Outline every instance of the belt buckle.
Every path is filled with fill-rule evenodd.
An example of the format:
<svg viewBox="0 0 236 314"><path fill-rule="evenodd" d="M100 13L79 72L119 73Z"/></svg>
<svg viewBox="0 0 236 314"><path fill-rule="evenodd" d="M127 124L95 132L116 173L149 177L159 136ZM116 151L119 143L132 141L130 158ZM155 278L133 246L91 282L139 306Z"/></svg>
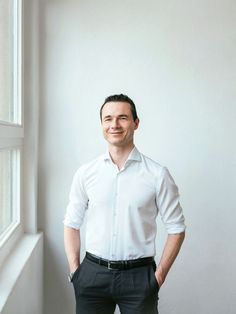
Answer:
<svg viewBox="0 0 236 314"><path fill-rule="evenodd" d="M107 265L108 270L119 270L119 268L115 267L113 267L111 266L113 262L114 261L109 261L108 259L108 267Z"/></svg>
<svg viewBox="0 0 236 314"><path fill-rule="evenodd" d="M113 270L113 268L111 266L111 261L108 260L108 270Z"/></svg>

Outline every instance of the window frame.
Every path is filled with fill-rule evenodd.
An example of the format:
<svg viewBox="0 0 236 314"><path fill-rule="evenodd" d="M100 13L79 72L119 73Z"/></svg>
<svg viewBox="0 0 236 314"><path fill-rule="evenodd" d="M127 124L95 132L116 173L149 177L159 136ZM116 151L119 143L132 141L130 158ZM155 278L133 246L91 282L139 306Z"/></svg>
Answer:
<svg viewBox="0 0 236 314"><path fill-rule="evenodd" d="M24 228L22 216L23 200L23 155L24 133L24 123L23 80L23 0L12 0L12 32L13 42L12 46L14 51L12 56L13 68L13 76L11 90L11 101L13 101L13 122L4 121L0 120L0 150L8 149L12 150L16 149L19 153L19 179L17 183L18 186L17 191L17 196L19 204L18 214L17 212L18 221L10 225L0 238L0 265L1 265L17 241L23 233ZM16 182L12 183L16 185Z"/></svg>

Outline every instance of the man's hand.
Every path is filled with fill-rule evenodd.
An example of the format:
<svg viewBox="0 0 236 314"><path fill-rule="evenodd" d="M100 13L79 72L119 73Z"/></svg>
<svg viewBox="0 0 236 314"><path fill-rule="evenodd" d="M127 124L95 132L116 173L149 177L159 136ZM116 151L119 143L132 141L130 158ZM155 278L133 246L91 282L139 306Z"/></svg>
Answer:
<svg viewBox="0 0 236 314"><path fill-rule="evenodd" d="M158 283L159 289L161 287L164 281L163 277L158 269L157 271L156 269L155 276Z"/></svg>
<svg viewBox="0 0 236 314"><path fill-rule="evenodd" d="M69 265L69 269L70 273L74 273L78 268L80 265L78 264L71 265L73 264Z"/></svg>

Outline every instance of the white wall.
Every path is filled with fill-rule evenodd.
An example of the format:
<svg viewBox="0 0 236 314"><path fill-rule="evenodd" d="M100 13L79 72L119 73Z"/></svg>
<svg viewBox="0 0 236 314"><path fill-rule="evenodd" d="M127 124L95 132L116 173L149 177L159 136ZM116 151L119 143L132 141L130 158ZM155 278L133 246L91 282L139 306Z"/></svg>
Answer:
<svg viewBox="0 0 236 314"><path fill-rule="evenodd" d="M40 2L40 53L41 87L40 106L39 220L40 226L45 232L45 314L74 313L74 300L73 291L66 278L67 265L63 249L63 230L62 221L68 198L68 194L73 173L79 165L103 152L106 146L101 135L98 112L104 98L111 93L127 93L135 102L142 122L136 136L136 144L142 152L168 166L179 186L188 227L186 241L179 257L160 293L160 314L209 314L234 313L236 306L236 287L235 283L236 245L234 228L235 220L236 149L233 138L236 131L235 84L236 74L236 22L235 18L236 2L232 0L221 1L217 0L145 1L80 0L59 1L45 0ZM163 228L159 223L158 246L159 255L165 236Z"/></svg>

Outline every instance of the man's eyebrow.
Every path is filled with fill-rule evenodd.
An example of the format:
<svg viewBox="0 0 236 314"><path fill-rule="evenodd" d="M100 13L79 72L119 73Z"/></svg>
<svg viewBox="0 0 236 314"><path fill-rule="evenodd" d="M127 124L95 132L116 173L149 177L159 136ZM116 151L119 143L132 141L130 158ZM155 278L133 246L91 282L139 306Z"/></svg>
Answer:
<svg viewBox="0 0 236 314"><path fill-rule="evenodd" d="M117 116L120 118L121 117L128 117L128 115L126 114L121 114ZM110 118L113 116L111 115L106 115L108 116L104 116L103 119Z"/></svg>
<svg viewBox="0 0 236 314"><path fill-rule="evenodd" d="M111 118L111 115L106 115L108 116L104 116L103 119L110 118Z"/></svg>
<svg viewBox="0 0 236 314"><path fill-rule="evenodd" d="M122 114L117 117L128 117L128 115L126 114Z"/></svg>

